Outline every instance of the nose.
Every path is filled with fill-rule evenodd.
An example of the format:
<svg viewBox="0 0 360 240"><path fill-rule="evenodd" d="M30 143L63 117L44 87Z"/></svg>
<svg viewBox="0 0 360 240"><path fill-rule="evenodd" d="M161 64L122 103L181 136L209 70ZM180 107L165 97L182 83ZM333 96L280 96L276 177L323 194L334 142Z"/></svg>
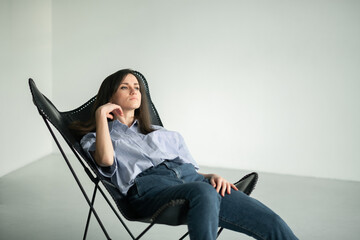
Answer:
<svg viewBox="0 0 360 240"><path fill-rule="evenodd" d="M136 89L134 87L130 87L130 94L132 95L136 94Z"/></svg>

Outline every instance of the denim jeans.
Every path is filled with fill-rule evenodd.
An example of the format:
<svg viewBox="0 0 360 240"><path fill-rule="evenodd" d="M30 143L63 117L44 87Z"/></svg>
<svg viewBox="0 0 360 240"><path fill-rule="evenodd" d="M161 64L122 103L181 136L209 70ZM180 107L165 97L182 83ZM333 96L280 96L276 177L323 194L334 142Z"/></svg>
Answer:
<svg viewBox="0 0 360 240"><path fill-rule="evenodd" d="M189 209L187 218L190 239L197 240L209 240L216 239L218 227L222 227L249 235L257 239L268 239L285 240L297 239L291 230L283 220L276 214L262 203L254 199L239 191L232 190L231 194L226 194L223 198L214 188L202 175L198 174L192 164L180 164L170 161L166 161L155 167L146 170L136 177L134 186L130 189L127 195L128 200L138 214L145 217L150 216L163 205L167 203L171 200L182 199L188 200L189 204Z"/></svg>

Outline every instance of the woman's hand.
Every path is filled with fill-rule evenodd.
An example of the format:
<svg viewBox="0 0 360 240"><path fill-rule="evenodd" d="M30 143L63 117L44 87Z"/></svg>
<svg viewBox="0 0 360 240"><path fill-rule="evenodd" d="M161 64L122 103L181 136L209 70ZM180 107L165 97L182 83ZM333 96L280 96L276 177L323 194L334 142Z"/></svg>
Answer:
<svg viewBox="0 0 360 240"><path fill-rule="evenodd" d="M211 174L210 180L210 184L215 188L216 188L216 191L221 194L221 196L225 197L225 193L230 194L231 194L231 188L235 190L238 190L236 186L220 176L215 174Z"/></svg>
<svg viewBox="0 0 360 240"><path fill-rule="evenodd" d="M231 194L231 189L233 189L237 191L238 189L235 185L227 181L227 180L220 176L216 174L204 174L200 173L198 174L202 174L204 177L209 179L210 180L210 184L214 187L219 194L224 197L225 195L225 193L230 194Z"/></svg>
<svg viewBox="0 0 360 240"><path fill-rule="evenodd" d="M113 120L114 118L119 120L122 122L124 122L125 121L124 116L124 114L121 107L119 105L111 103L106 103L98 108L96 111L96 119L105 117L110 119Z"/></svg>

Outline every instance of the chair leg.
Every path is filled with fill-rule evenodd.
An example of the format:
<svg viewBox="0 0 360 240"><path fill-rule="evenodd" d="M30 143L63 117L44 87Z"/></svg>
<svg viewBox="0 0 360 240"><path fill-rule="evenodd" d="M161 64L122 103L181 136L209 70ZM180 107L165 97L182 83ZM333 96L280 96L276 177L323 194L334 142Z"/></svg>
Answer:
<svg viewBox="0 0 360 240"><path fill-rule="evenodd" d="M152 226L156 223L154 222L153 222L141 233L140 233L136 239L137 240L141 238L151 227L154 227Z"/></svg>
<svg viewBox="0 0 360 240"><path fill-rule="evenodd" d="M218 230L217 237L218 238L221 233L223 229L222 227ZM179 240L182 240L190 233L188 232L184 234Z"/></svg>
<svg viewBox="0 0 360 240"><path fill-rule="evenodd" d="M84 234L83 236L83 240L85 240L87 236L88 229L91 217L92 211L90 207L89 210L89 211L86 224ZM91 205L94 206L95 199L98 186L99 181L97 181L95 185L91 202Z"/></svg>
<svg viewBox="0 0 360 240"><path fill-rule="evenodd" d="M190 232L186 232L179 240L183 240L189 233Z"/></svg>
<svg viewBox="0 0 360 240"><path fill-rule="evenodd" d="M217 237L218 238L221 233L223 229L223 227L222 227L218 230Z"/></svg>
<svg viewBox="0 0 360 240"><path fill-rule="evenodd" d="M62 148L60 144L50 126L48 122L45 117L43 117L44 121L54 140L63 157L71 172L81 191L85 199L98 222L106 237L109 240L111 239L108 234L97 213L91 204L91 203L82 185L70 163L70 162Z"/></svg>
<svg viewBox="0 0 360 240"><path fill-rule="evenodd" d="M115 209L115 208L112 203L111 203L106 195L100 186L98 186L98 188L103 197L106 201L110 207L121 223L133 240L136 238L134 236L123 220L119 214Z"/></svg>

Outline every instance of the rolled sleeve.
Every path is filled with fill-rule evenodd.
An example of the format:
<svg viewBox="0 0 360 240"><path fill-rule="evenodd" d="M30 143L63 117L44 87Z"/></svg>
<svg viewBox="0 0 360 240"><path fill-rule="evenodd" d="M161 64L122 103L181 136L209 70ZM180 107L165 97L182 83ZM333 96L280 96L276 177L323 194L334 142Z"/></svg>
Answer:
<svg viewBox="0 0 360 240"><path fill-rule="evenodd" d="M118 166L117 165L117 161L115 161L115 157L112 165L107 167L102 167L97 164L91 153L92 151L93 153L96 149L96 134L94 133L88 133L81 139L81 143L80 141L82 147L86 153L88 158L92 160L100 173L101 174L105 177L110 178L114 175L117 170Z"/></svg>

